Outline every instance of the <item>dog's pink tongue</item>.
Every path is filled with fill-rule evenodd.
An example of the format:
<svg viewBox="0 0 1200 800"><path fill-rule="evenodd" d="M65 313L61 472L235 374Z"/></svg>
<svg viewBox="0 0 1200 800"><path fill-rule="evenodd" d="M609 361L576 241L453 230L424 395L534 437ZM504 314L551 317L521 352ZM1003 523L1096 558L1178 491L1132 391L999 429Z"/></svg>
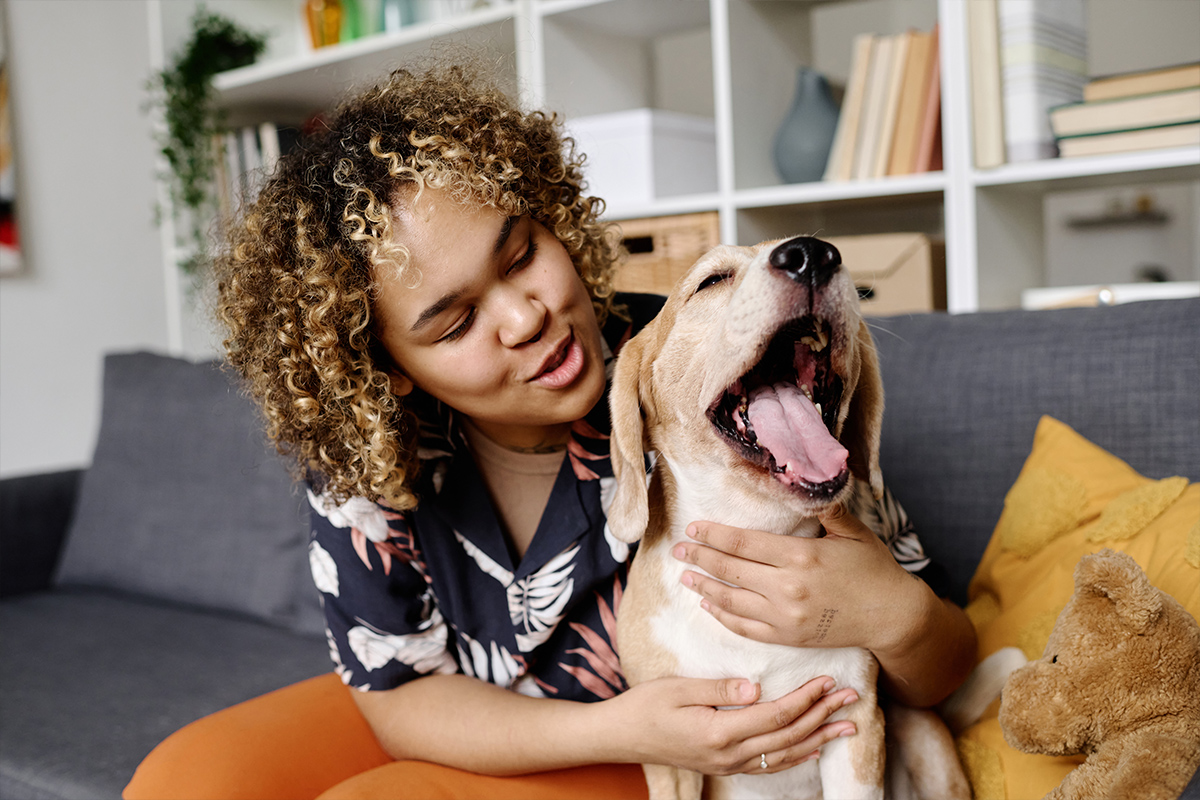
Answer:
<svg viewBox="0 0 1200 800"><path fill-rule="evenodd" d="M795 385L780 383L770 387L761 387L751 391L747 414L757 437L758 443L772 454L778 467L784 470L780 477L786 482L794 483L800 481L810 484L818 484L835 479L846 467L848 456L846 449L829 433L813 403Z"/></svg>

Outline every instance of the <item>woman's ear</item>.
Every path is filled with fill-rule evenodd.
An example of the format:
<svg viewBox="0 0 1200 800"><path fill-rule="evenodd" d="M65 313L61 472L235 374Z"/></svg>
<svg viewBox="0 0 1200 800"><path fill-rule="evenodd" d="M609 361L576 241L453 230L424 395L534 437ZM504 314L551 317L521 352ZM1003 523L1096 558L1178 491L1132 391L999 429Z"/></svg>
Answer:
<svg viewBox="0 0 1200 800"><path fill-rule="evenodd" d="M411 393L416 385L407 377L394 368L388 370L389 379L392 393L398 397L404 397Z"/></svg>

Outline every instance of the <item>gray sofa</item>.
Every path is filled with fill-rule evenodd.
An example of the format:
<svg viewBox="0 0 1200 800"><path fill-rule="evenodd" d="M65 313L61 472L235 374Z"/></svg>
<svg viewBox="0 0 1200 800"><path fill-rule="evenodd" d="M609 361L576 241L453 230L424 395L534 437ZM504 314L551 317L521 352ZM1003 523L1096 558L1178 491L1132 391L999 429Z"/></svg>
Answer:
<svg viewBox="0 0 1200 800"><path fill-rule="evenodd" d="M306 503L262 440L254 412L217 368L139 352L106 359L102 426L90 469L0 481L0 798L115 798L143 756L164 736L197 717L330 668L315 594L308 577ZM1111 308L898 317L872 320L888 391L882 462L889 485L916 524L927 549L947 570L959 603L1029 448L1038 417L1051 414L1153 478L1179 474L1200 481L1200 300L1139 303ZM1200 799L1200 775L1184 795Z"/></svg>

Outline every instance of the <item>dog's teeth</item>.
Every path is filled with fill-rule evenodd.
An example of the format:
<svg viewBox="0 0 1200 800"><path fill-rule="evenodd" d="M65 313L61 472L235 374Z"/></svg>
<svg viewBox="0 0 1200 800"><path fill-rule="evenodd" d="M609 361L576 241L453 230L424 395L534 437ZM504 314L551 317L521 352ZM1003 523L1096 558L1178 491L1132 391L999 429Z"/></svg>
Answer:
<svg viewBox="0 0 1200 800"><path fill-rule="evenodd" d="M823 322L819 322L814 333L806 335L800 338L800 343L807 345L812 352L821 352L826 348L829 342L829 335Z"/></svg>
<svg viewBox="0 0 1200 800"><path fill-rule="evenodd" d="M821 403L818 402L814 404L819 416L823 416L823 411Z"/></svg>
<svg viewBox="0 0 1200 800"><path fill-rule="evenodd" d="M802 392L805 396L811 403L813 400L813 396L810 388L808 384L801 384L800 388Z"/></svg>

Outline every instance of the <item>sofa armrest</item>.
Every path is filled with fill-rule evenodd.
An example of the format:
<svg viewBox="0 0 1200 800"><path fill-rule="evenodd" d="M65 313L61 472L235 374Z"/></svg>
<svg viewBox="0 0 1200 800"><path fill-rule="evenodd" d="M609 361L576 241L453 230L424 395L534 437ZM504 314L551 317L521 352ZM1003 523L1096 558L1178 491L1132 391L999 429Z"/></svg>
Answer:
<svg viewBox="0 0 1200 800"><path fill-rule="evenodd" d="M50 586L76 503L83 471L78 469L16 477L0 480L0 598L44 589Z"/></svg>

